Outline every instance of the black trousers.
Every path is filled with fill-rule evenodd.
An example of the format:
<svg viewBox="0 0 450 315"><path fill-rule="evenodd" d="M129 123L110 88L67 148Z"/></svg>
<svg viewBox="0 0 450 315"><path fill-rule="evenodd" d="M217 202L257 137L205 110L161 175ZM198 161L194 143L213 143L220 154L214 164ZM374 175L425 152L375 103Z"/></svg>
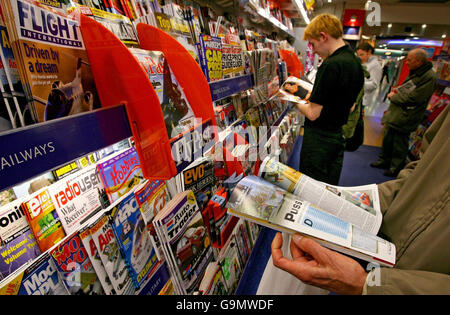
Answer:
<svg viewBox="0 0 450 315"><path fill-rule="evenodd" d="M345 145L345 141L341 131L335 132L326 131L315 128L305 127L300 156L300 164L299 171L306 175L311 177L314 179L334 185L338 185L343 163Z"/></svg>
<svg viewBox="0 0 450 315"><path fill-rule="evenodd" d="M380 161L389 165L389 169L393 172L399 172L404 166L405 161L408 153L409 145L409 137L410 133L402 132L387 126L383 138L382 147L378 159Z"/></svg>

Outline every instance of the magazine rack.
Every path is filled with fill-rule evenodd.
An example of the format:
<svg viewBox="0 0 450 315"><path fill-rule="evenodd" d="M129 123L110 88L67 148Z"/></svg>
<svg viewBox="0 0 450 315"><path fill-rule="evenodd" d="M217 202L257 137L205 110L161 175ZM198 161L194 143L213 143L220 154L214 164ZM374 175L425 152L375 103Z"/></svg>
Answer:
<svg viewBox="0 0 450 315"><path fill-rule="evenodd" d="M82 33L102 107L108 107L121 102L126 102L129 121L139 157L144 177L151 179L169 179L177 174L177 168L172 156L171 141L168 135L158 97L147 75L129 49L110 31L98 22L84 15L80 15L80 24ZM152 26L140 23L137 28L142 49L157 51L162 51L167 59L171 69L182 87L188 101L191 105L195 117L200 119L202 123L209 120L211 125L215 127L215 122L211 96L208 83L196 61L192 58L186 49L167 33Z"/></svg>

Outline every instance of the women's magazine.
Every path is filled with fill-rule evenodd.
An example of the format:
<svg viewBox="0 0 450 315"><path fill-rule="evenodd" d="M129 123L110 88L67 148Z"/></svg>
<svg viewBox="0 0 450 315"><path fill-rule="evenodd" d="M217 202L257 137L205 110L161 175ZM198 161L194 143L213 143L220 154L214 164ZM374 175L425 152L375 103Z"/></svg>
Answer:
<svg viewBox="0 0 450 315"><path fill-rule="evenodd" d="M335 186L315 180L308 176L291 168L280 162L275 158L267 156L261 165L259 172L259 176L269 182L304 200L308 201L325 211L346 221L373 235L377 234L382 222L382 216L377 185L375 184L350 187Z"/></svg>
<svg viewBox="0 0 450 315"><path fill-rule="evenodd" d="M286 232L291 234L297 232L312 238L323 246L370 262L374 262L386 267L393 267L395 263L395 245L368 232L336 216L324 211L315 205L296 196L256 176L247 176L240 181L233 191L227 204L228 212L233 215L246 219L279 231Z"/></svg>

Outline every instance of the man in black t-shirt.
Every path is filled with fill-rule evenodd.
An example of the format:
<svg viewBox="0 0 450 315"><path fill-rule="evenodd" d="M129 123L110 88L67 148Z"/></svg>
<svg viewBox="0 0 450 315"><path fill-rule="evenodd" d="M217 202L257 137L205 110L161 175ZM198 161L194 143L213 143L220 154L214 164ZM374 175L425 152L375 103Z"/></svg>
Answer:
<svg viewBox="0 0 450 315"><path fill-rule="evenodd" d="M351 109L364 83L364 77L361 64L351 49L345 43L342 37L343 33L341 23L335 16L328 14L321 14L314 18L305 30L303 39L308 41L313 50L324 60L318 70L313 88L308 104L297 104L297 108L306 116L299 171L313 178L331 184L338 185L340 175L342 167L345 143L342 134L342 127L347 121Z"/></svg>

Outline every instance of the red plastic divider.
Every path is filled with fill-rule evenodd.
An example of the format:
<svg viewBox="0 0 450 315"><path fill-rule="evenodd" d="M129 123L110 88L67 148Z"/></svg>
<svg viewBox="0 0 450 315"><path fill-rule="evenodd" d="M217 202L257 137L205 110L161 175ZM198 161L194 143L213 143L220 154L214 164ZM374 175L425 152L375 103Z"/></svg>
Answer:
<svg viewBox="0 0 450 315"><path fill-rule="evenodd" d="M157 28L147 24L139 23L136 27L141 48L152 51L162 51L168 61L169 65L181 87L182 87L187 99L190 104L195 116L203 121L211 119L212 125L216 127L216 122L214 116L214 112L209 84L199 65L189 53L184 46L180 44L177 40L167 33Z"/></svg>
<svg viewBox="0 0 450 315"><path fill-rule="evenodd" d="M168 179L176 175L176 168L172 157L169 139L165 125L161 107L156 93L144 70L128 49L112 32L96 21L84 15L80 15L80 23L82 33L100 100L103 107L113 106L122 103L126 104L128 117L144 177L151 179ZM168 63L172 66L171 61Z"/></svg>

